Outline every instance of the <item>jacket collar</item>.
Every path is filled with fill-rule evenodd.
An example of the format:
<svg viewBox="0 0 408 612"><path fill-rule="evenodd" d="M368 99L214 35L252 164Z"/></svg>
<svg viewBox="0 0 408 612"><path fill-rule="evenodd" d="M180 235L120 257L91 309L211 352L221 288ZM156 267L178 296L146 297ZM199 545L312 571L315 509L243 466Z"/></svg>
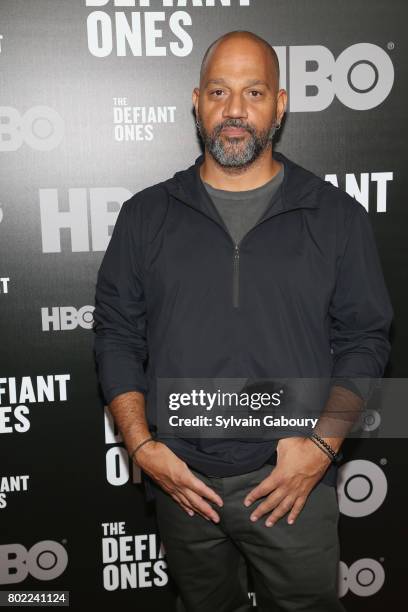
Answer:
<svg viewBox="0 0 408 612"><path fill-rule="evenodd" d="M314 208L318 207L317 193L323 182L321 178L297 164L281 153L274 151L272 156L284 165L284 178L279 191L281 196L277 201L273 198L262 217L263 220L281 213L298 208ZM203 183L199 173L199 168L204 160L204 153L196 157L195 163L186 169L176 172L173 177L163 182L162 186L178 200L212 217L216 216L220 219Z"/></svg>

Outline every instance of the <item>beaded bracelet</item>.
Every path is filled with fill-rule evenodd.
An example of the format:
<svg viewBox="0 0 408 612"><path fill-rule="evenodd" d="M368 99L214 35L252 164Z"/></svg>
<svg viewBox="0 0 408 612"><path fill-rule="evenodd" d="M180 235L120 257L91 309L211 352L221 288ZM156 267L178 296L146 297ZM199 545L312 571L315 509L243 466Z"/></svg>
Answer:
<svg viewBox="0 0 408 612"><path fill-rule="evenodd" d="M154 439L153 437L149 437L140 443L138 445L132 452L130 455L131 460L133 460L133 457L135 454L140 448L142 446L146 443L150 441L154 441Z"/></svg>
<svg viewBox="0 0 408 612"><path fill-rule="evenodd" d="M329 457L332 462L332 459L333 461L332 456L321 444L316 441L313 437L309 436L309 439L325 454Z"/></svg>
<svg viewBox="0 0 408 612"><path fill-rule="evenodd" d="M335 452L333 448L323 439L314 432L310 435L310 439L318 445L321 449L323 451L329 456L334 463L338 464L341 459L341 454Z"/></svg>

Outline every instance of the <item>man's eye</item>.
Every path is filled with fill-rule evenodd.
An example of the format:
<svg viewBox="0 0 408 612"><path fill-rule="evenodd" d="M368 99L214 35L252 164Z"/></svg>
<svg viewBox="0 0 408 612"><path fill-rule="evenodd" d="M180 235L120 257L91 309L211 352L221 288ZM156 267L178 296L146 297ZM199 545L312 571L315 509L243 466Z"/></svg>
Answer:
<svg viewBox="0 0 408 612"><path fill-rule="evenodd" d="M223 93L223 90L219 89L213 91L212 90L211 95L216 94Z"/></svg>
<svg viewBox="0 0 408 612"><path fill-rule="evenodd" d="M249 93L254 94L256 95L252 97L257 97L262 95L262 93L256 90L251 90L252 91Z"/></svg>

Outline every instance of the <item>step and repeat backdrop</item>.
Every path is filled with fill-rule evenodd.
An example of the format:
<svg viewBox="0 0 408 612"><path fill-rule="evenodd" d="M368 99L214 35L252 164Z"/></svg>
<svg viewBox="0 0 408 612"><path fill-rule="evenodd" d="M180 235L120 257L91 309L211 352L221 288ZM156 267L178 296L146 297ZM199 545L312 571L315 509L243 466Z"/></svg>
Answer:
<svg viewBox="0 0 408 612"><path fill-rule="evenodd" d="M1 157L0 246L1 369L0 378L0 590L70 591L70 606L78 610L89 603L123 609L175 610L176 588L171 580L153 509L146 503L139 469L130 464L122 439L100 394L94 365L92 322L96 276L121 206L132 194L189 166L201 151L195 128L191 97L204 51L216 37L233 29L248 29L267 39L275 47L281 65L281 86L288 90L289 108L275 148L355 197L369 212L395 313L391 334L392 353L386 377L407 377L406 269L408 265L405 150L407 141L406 4L401 0L308 1L282 0L0 0L0 153ZM341 556L338 590L348 611L379 612L405 595L407 546L403 544L408 464L404 439L346 440L339 482ZM256 610L256 593L249 589L248 595Z"/></svg>

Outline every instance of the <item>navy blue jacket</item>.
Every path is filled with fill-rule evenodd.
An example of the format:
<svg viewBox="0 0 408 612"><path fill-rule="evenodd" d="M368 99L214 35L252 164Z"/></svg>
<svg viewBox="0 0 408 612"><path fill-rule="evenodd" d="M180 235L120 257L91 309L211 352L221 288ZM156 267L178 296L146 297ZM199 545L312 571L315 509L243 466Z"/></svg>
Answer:
<svg viewBox="0 0 408 612"><path fill-rule="evenodd" d="M171 178L138 192L123 204L98 273L94 309L95 352L100 383L107 404L120 393L135 390L145 393L147 421L152 432L156 426L156 378L261 378L282 377L315 378L379 378L383 373L391 350L388 335L393 312L383 276L370 220L365 208L346 193L290 160L283 153L273 152L274 158L285 165L284 181L257 224L235 245L200 178L199 167L204 158L201 154L190 167L177 173ZM210 475L227 476L256 469L269 459L274 448L270 441L195 439L170 439L165 442L189 465ZM330 480L337 469L334 464L328 470Z"/></svg>

